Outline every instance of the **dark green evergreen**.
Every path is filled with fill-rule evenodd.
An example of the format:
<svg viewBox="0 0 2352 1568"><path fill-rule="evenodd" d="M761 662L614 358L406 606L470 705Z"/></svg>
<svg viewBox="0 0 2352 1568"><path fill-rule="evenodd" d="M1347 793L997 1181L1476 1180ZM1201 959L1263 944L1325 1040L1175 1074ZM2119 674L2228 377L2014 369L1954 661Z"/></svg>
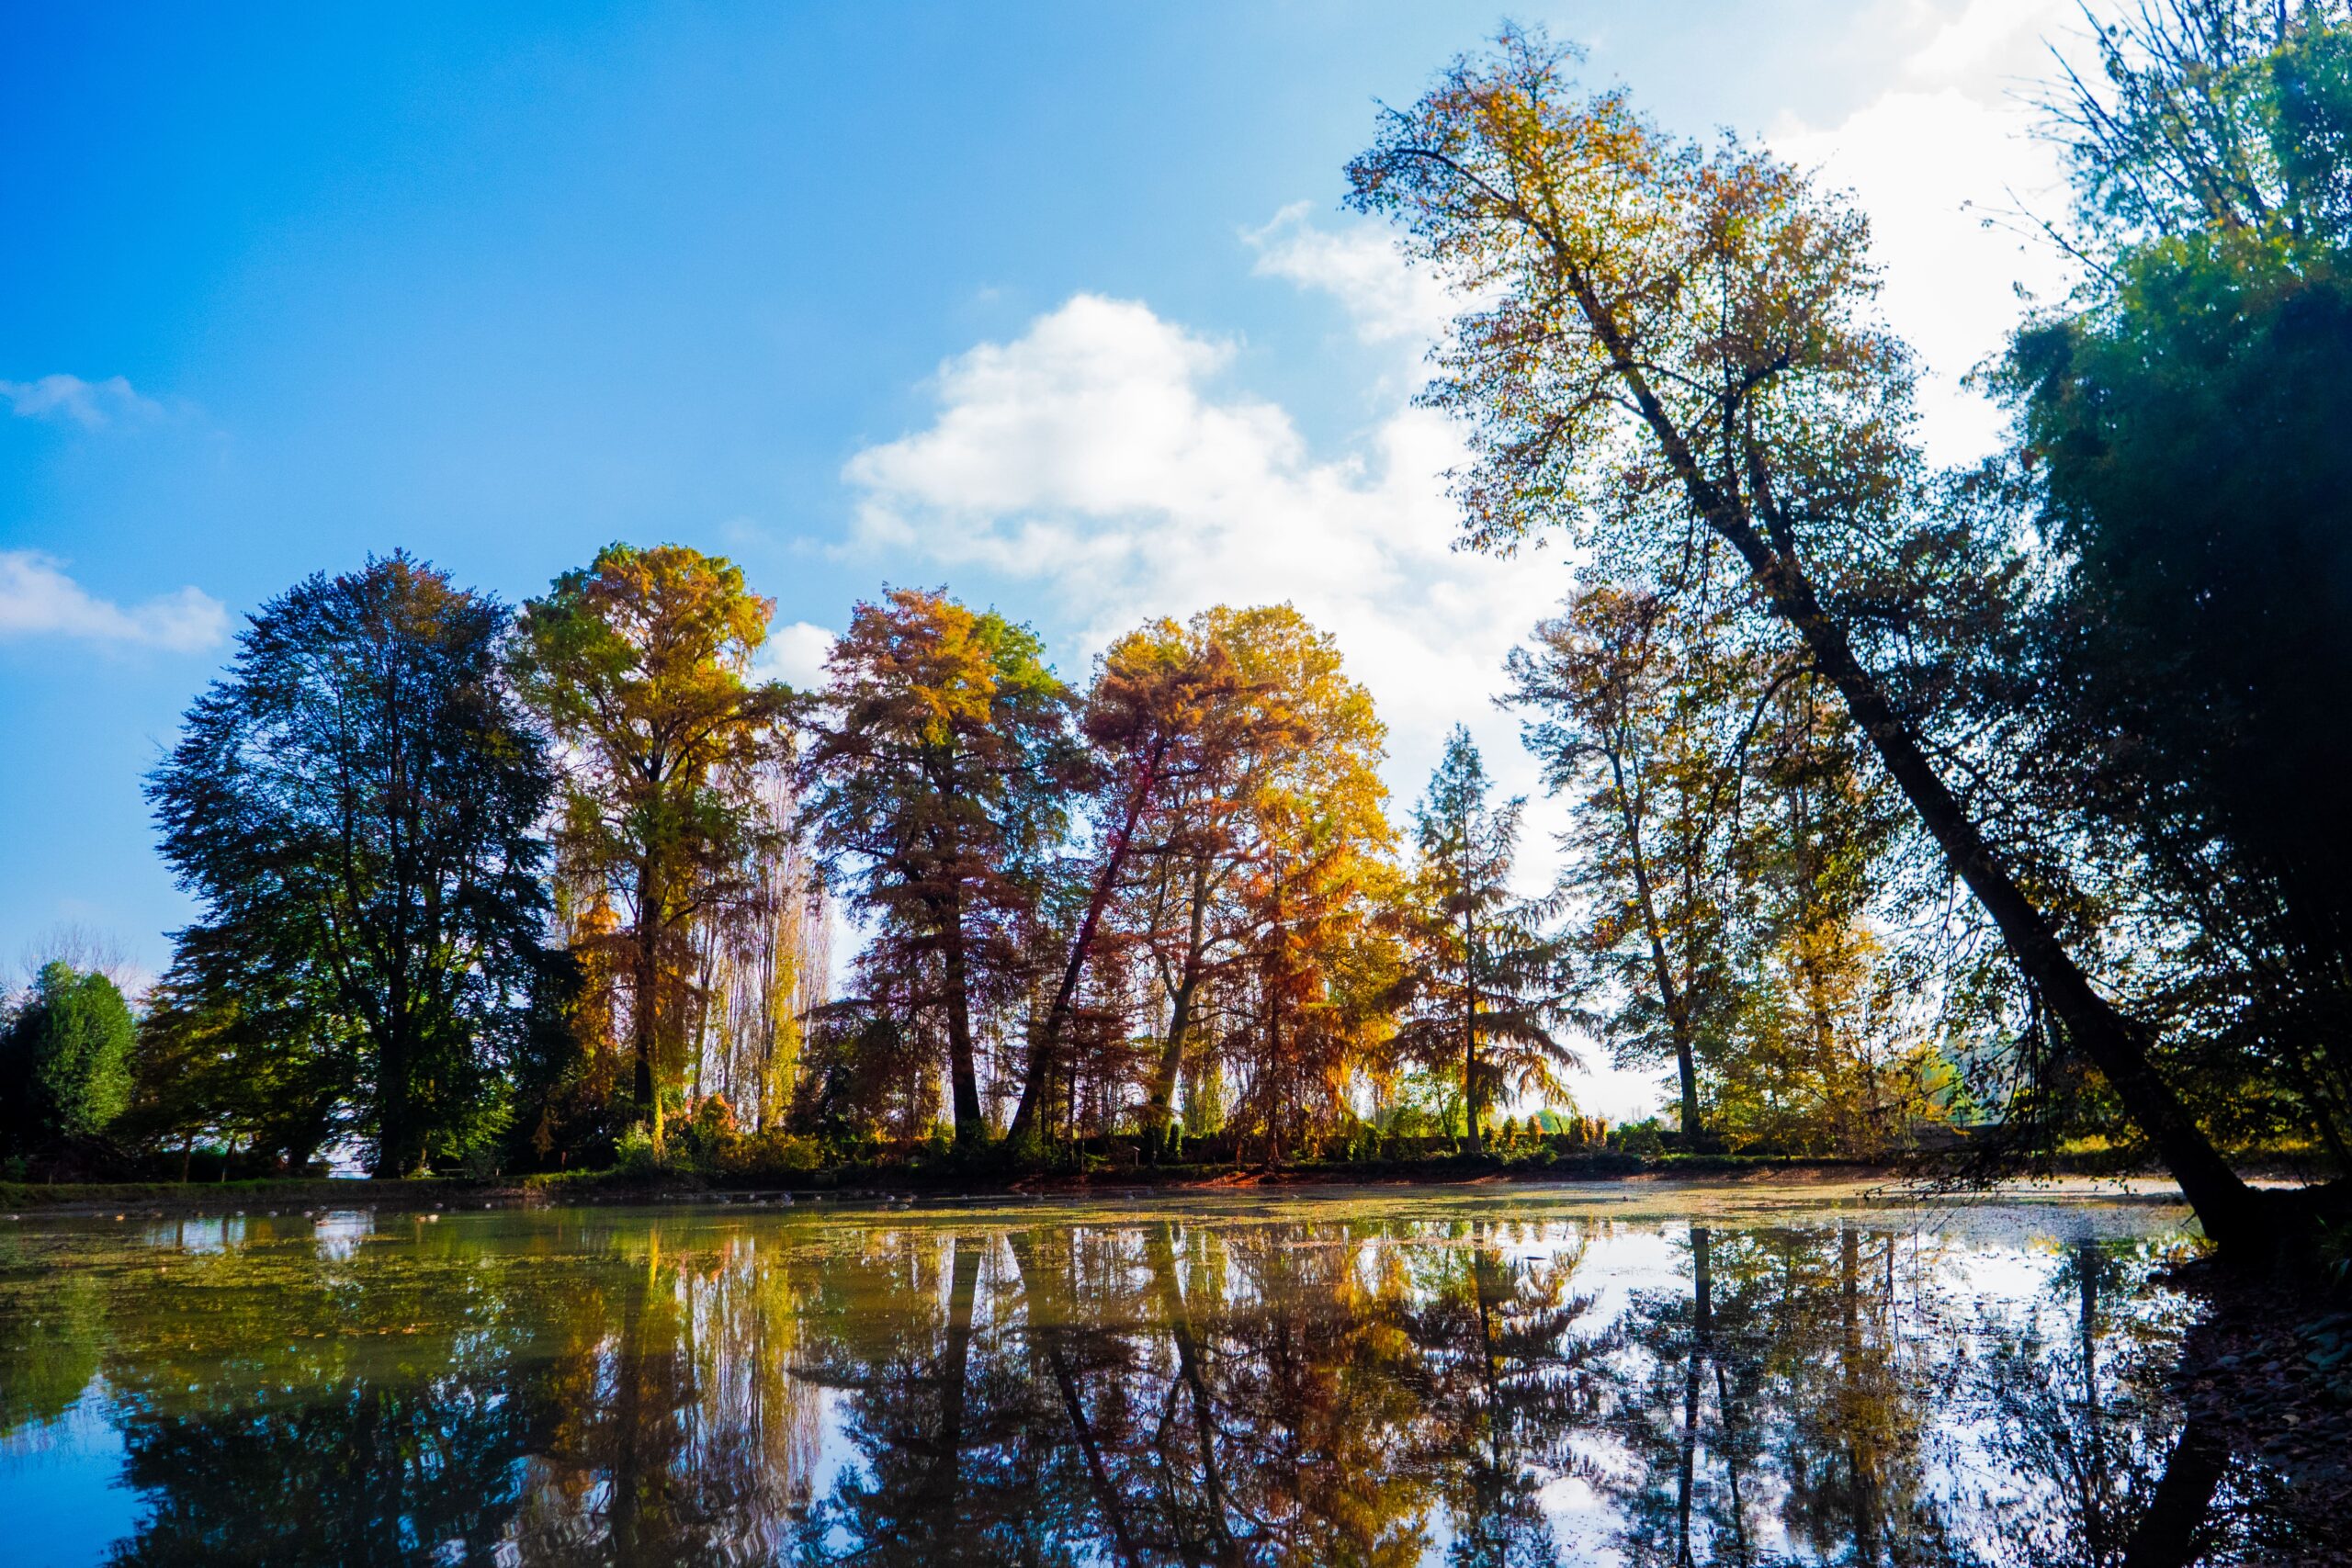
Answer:
<svg viewBox="0 0 2352 1568"><path fill-rule="evenodd" d="M2174 1021L2175 1072L2225 1137L2318 1134L2352 1162L2352 832L2341 807L2352 766L2352 39L2341 5L2284 7L2202 0L2108 29L2104 87L2065 107L2082 195L2083 247L2098 269L2071 310L2020 333L2006 371L2019 411L2020 453L2058 572L2041 620L2046 759L2124 884L2138 889L2158 1004Z"/></svg>
<svg viewBox="0 0 2352 1568"><path fill-rule="evenodd" d="M349 574L310 577L254 615L231 671L194 705L179 741L149 783L168 862L205 907L199 925L182 935L174 980L195 1012L259 1011L245 1048L266 1061L293 1052L334 1065L341 1113L368 1145L378 1174L400 1175L480 1146L501 1124L506 1061L526 1027L548 902L540 828L553 787L543 744L501 681L500 646L510 615L497 600L454 587L445 574L400 552Z"/></svg>

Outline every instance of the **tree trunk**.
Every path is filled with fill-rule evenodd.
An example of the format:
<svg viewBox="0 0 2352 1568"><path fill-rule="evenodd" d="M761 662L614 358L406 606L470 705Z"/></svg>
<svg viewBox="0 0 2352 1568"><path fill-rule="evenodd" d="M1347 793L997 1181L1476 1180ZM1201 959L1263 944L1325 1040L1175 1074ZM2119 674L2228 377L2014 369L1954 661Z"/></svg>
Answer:
<svg viewBox="0 0 2352 1568"><path fill-rule="evenodd" d="M1483 1155L1482 1095L1477 1050L1477 996L1475 918L1468 893L1469 875L1465 858L1463 881L1464 908L1464 1098L1469 1153L1475 1157Z"/></svg>
<svg viewBox="0 0 2352 1568"><path fill-rule="evenodd" d="M2228 1451L2218 1437L2192 1416L2183 1427L2148 1506L2130 1537L2122 1558L2126 1568L2186 1568L2200 1555L2202 1528L2227 1466Z"/></svg>
<svg viewBox="0 0 2352 1568"><path fill-rule="evenodd" d="M1803 633L1816 662L1838 689L1886 767L1962 880L1993 919L2018 965L2059 1021L2069 1042L2085 1051L2165 1160L2213 1241L2233 1253L2262 1243L2266 1230L2254 1193L2229 1166L2149 1059L2147 1032L2098 993L2058 938L2053 923L2007 872L1853 652L1841 628L1827 621L1804 578L1775 568L1758 574L1781 611Z"/></svg>
<svg viewBox="0 0 2352 1568"><path fill-rule="evenodd" d="M956 1237L950 1240L952 1281L946 1337L939 1376L940 1421L932 1470L924 1487L926 1514L933 1541L944 1549L955 1532L961 1489L961 1461L967 1394L969 1349L975 1295L984 1244L977 1237Z"/></svg>
<svg viewBox="0 0 2352 1568"><path fill-rule="evenodd" d="M1628 856L1642 914L1662 1012L1667 1019L1677 1066L1680 1094L1681 1131L1686 1150L1691 1149L1702 1132L1693 1043L1687 993L1676 986L1642 842L1639 813L1627 786L1621 750L1612 746L1608 754L1627 840Z"/></svg>
<svg viewBox="0 0 2352 1568"><path fill-rule="evenodd" d="M976 1147L985 1142L987 1129L978 1091L970 1016L967 962L961 919L960 898L951 896L942 935L956 1139L959 1146Z"/></svg>
<svg viewBox="0 0 2352 1568"><path fill-rule="evenodd" d="M410 1174L409 1159L410 1124L408 1053L402 1032L396 1021L385 1030L378 1045L379 1095L376 1156L372 1176L379 1179L396 1179Z"/></svg>
<svg viewBox="0 0 2352 1568"><path fill-rule="evenodd" d="M1168 741L1157 739L1130 786L1126 807L1100 867L1042 1030L1032 1049L1021 1100L1008 1132L1008 1140L1017 1144L1030 1129L1038 1112L1045 1085L1058 1062L1062 1037L1067 1031L1079 983L1092 954L1100 922L1119 883L1141 816L1157 790Z"/></svg>
<svg viewBox="0 0 2352 1568"><path fill-rule="evenodd" d="M634 1047L633 1095L640 1118L646 1122L657 1149L662 1144L663 1131L655 1069L659 1021L658 965L662 896L654 868L648 864L640 868L637 894L631 1031Z"/></svg>
<svg viewBox="0 0 2352 1568"><path fill-rule="evenodd" d="M1159 1301L1178 1355L1179 1371L1189 1397L1195 1442L1200 1451L1203 1495L1216 1562L1232 1563L1238 1559L1227 1517L1229 1506L1216 1449L1219 1427L1179 1282L1170 1225L1163 1220L1147 1236L1147 1252Z"/></svg>
<svg viewBox="0 0 2352 1568"><path fill-rule="evenodd" d="M1483 1153L1475 1019L1465 1015L1464 1062L1464 1101L1467 1150L1474 1157Z"/></svg>
<svg viewBox="0 0 2352 1568"><path fill-rule="evenodd" d="M2081 1475L2083 1531L2086 1549L2093 1562L2105 1561L2108 1551L2105 1501L2109 1470L2098 1368L2098 1289L2106 1255L2097 1241L2080 1241L2075 1247L2078 1296L2078 1334L2084 1385L2084 1420L2087 1455Z"/></svg>
<svg viewBox="0 0 2352 1568"><path fill-rule="evenodd" d="M1206 919L1208 867L1204 859L1196 867L1193 881L1186 958L1182 976L1172 998L1169 1032L1148 1089L1146 1115L1146 1126L1164 1140L1172 1114L1172 1104L1191 1022L1191 1014L1202 976Z"/></svg>
<svg viewBox="0 0 2352 1568"><path fill-rule="evenodd" d="M1708 1359L1712 1326L1711 1314L1710 1234L1708 1228L1695 1225L1691 1230L1694 1288L1693 1340L1686 1370L1682 1431L1678 1480L1677 1508L1677 1565L1691 1564L1690 1524L1696 1448L1696 1434L1703 1368Z"/></svg>

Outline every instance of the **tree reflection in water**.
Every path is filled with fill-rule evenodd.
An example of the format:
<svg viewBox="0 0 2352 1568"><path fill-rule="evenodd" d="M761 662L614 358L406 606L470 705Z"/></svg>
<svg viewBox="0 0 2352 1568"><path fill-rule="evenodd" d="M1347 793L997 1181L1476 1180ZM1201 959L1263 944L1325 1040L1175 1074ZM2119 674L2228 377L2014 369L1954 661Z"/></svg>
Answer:
<svg viewBox="0 0 2352 1568"><path fill-rule="evenodd" d="M2134 1564L2286 1559L2340 1551L2310 1492L2180 1417L2172 1372L2198 1309L2155 1284L2153 1244L1984 1245L1852 1224L1764 1229L1503 1218L1403 1204L1253 1220L1180 1211L1133 1218L1090 1211L1060 1223L979 1209L933 1219L555 1213L442 1223L386 1216L366 1242L332 1245L306 1221L259 1221L206 1251L164 1230L134 1246L62 1229L0 1240L0 1499L58 1416L94 1390L147 1509L135 1535L89 1553L122 1562L1457 1562Z"/></svg>

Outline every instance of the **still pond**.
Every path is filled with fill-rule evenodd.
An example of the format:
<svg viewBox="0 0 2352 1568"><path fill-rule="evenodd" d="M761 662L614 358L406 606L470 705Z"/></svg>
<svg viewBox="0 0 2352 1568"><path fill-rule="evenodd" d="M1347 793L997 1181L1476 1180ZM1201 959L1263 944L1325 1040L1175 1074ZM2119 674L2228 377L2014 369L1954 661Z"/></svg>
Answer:
<svg viewBox="0 0 2352 1568"><path fill-rule="evenodd" d="M621 1206L407 1213L362 1207L197 1218L20 1216L0 1224L0 1561L17 1564L625 1562L1443 1563L2114 1562L2178 1477L2183 1419L2172 1371L2202 1306L2160 1277L2188 1233L2184 1210L2146 1200L1947 1203L1635 1185L1099 1200ZM2259 1461L2220 1452L2169 1555L2255 1562L2327 1552L2330 1527L2294 1516L2294 1492Z"/></svg>

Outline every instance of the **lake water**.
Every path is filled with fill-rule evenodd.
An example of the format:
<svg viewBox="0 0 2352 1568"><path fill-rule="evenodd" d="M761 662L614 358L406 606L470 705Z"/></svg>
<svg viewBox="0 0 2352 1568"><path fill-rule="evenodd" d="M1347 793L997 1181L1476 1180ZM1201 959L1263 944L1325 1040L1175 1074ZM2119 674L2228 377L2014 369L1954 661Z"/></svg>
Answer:
<svg viewBox="0 0 2352 1568"><path fill-rule="evenodd" d="M2162 1486L2182 1422L2168 1376L2199 1307L2153 1277L2183 1239L2184 1212L2153 1202L1906 1204L1640 1185L1084 1201L725 1205L39 1220L0 1224L0 1562L2110 1562ZM2198 1542L2250 1561L2297 1537L2259 1463L2230 1461Z"/></svg>

